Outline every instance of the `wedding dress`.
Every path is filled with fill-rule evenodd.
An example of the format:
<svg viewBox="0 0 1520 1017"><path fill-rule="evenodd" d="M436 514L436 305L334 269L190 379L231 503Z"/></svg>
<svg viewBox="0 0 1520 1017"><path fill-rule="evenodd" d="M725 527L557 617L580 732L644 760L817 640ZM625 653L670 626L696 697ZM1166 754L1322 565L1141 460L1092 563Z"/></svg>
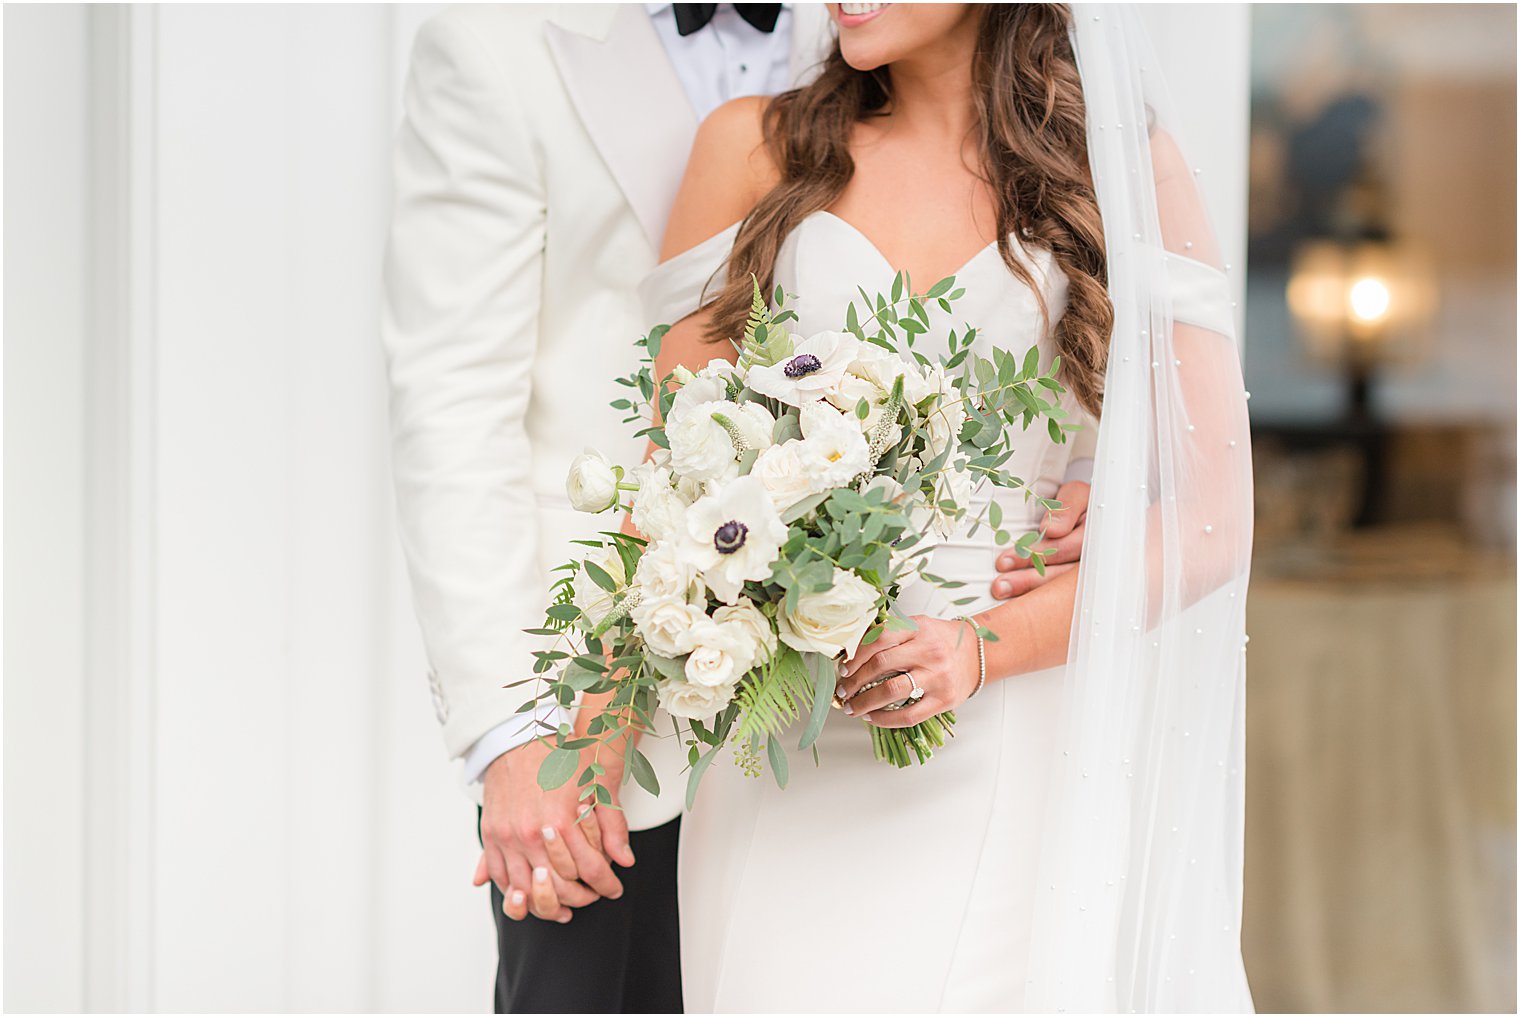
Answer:
<svg viewBox="0 0 1520 1017"><path fill-rule="evenodd" d="M813 753L796 749L801 726L781 739L791 748L789 784L781 790L769 776L747 777L728 748L706 773L695 805L683 822L679 869L684 993L689 1011L992 1012L1023 1009L1047 793L1058 751L1065 666L994 682L956 710L956 737L924 765L897 769L875 759L863 722L832 710ZM822 210L806 217L780 246L775 276L800 320L787 326L803 334L839 328L858 285L872 293L889 291L895 271L869 238L843 219ZM966 296L915 347L933 359L946 352L947 330L976 325L978 353L1002 346L1018 356L1038 345L1043 366L1056 355L1035 291L1013 274L990 244L954 273ZM899 602L905 614L947 618L988 609L998 547L986 525L972 535L969 521L933 552L929 572L966 584L949 592L924 582L905 588ZM643 287L651 320L674 321L695 310L732 244L738 224L661 266ZM1067 395L1062 404L1085 430L1057 444L1040 425L1018 436L1007 468L1044 497L1054 497L1072 456L1093 456L1098 424ZM1168 265L1174 319L1229 334L1232 315L1227 278L1213 266L1178 255ZM1031 270L1055 321L1065 306L1067 279L1048 251L1012 239L1013 249ZM972 517L991 495L999 499L1006 528L1016 534L1036 528L1044 509L1020 492L986 487L974 494ZM968 594L977 601L959 607L949 601Z"/></svg>

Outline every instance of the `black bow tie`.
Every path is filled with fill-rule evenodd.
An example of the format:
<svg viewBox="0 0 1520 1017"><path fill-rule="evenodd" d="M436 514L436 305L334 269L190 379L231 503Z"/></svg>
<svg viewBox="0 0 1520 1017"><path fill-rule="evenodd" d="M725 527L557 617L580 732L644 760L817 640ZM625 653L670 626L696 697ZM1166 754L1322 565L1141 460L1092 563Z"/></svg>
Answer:
<svg viewBox="0 0 1520 1017"><path fill-rule="evenodd" d="M673 4L678 32L683 37L693 34L707 25L714 16L719 5L715 3L696 4L686 3ZM771 33L777 24L782 7L780 3L764 4L740 3L733 5L740 17L759 32Z"/></svg>

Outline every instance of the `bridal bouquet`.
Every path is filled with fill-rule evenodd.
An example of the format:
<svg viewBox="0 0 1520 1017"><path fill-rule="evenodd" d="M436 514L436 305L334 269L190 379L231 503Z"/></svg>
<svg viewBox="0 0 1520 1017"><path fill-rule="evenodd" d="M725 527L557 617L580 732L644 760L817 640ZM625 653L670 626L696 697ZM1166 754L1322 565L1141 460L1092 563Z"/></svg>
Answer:
<svg viewBox="0 0 1520 1017"><path fill-rule="evenodd" d="M657 411L661 424L640 429L658 447L648 462L628 470L590 449L572 465L566 488L576 509L591 512L629 511L639 535L606 531L581 560L563 564L545 624L530 633L558 637L553 649L537 651L538 695L569 707L578 695L597 697L602 709L579 736L567 724L546 733L555 743L538 776L546 790L579 775L582 797L609 803L599 749L622 752L628 773L651 793L659 793L656 774L627 733L649 731L657 704L689 731L688 807L703 773L724 745L732 743L744 769L758 774L762 749L777 782L785 787L789 763L778 737L804 717L800 748L812 747L827 716L837 679L836 665L885 628L912 628L914 622L893 610L897 592L911 580L959 587L926 571L929 551L966 521L972 487L982 481L1013 489L1024 483L1001 468L1012 454L1007 430L1044 417L1053 440L1064 441L1063 412L1047 395L1059 394L1058 359L1042 372L1035 347L1021 361L1008 351L974 354L975 329L949 333L947 353L933 360L914 350L915 338L928 331L931 306L948 313L962 293L949 277L919 295L901 273L890 291L848 306L844 329L801 337L783 326L796 320L778 287L770 309L758 288L735 362L716 359L694 372L682 366L661 380L652 371L666 325L639 340L645 356L635 374L618 380L634 394L613 404L634 423ZM868 728L876 756L897 766L926 761L953 731L954 714L946 712L907 729ZM990 501L972 524L992 526L999 544L1008 543L997 501ZM1044 571L1030 531L1014 547Z"/></svg>

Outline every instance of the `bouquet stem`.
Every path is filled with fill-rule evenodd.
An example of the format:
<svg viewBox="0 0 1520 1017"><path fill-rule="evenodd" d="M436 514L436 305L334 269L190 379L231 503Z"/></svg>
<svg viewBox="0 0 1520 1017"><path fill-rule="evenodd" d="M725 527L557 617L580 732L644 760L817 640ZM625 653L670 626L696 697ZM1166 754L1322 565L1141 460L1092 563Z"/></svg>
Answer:
<svg viewBox="0 0 1520 1017"><path fill-rule="evenodd" d="M920 765L932 757L934 749L943 746L948 738L954 737L953 727L955 719L953 711L946 711L908 728L881 728L873 725L869 727L875 757L900 768L911 765L915 758Z"/></svg>

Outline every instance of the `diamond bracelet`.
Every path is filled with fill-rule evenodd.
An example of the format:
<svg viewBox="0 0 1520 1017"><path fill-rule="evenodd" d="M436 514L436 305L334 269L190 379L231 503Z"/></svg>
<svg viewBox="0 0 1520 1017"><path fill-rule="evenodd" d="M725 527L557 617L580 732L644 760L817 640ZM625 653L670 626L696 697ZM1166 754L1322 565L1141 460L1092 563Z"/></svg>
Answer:
<svg viewBox="0 0 1520 1017"><path fill-rule="evenodd" d="M968 696L968 700L981 691L986 681L986 670L985 645L977 624L971 617L962 615L957 619L965 622L972 627L977 639L977 644L979 667L979 680L973 692Z"/></svg>

